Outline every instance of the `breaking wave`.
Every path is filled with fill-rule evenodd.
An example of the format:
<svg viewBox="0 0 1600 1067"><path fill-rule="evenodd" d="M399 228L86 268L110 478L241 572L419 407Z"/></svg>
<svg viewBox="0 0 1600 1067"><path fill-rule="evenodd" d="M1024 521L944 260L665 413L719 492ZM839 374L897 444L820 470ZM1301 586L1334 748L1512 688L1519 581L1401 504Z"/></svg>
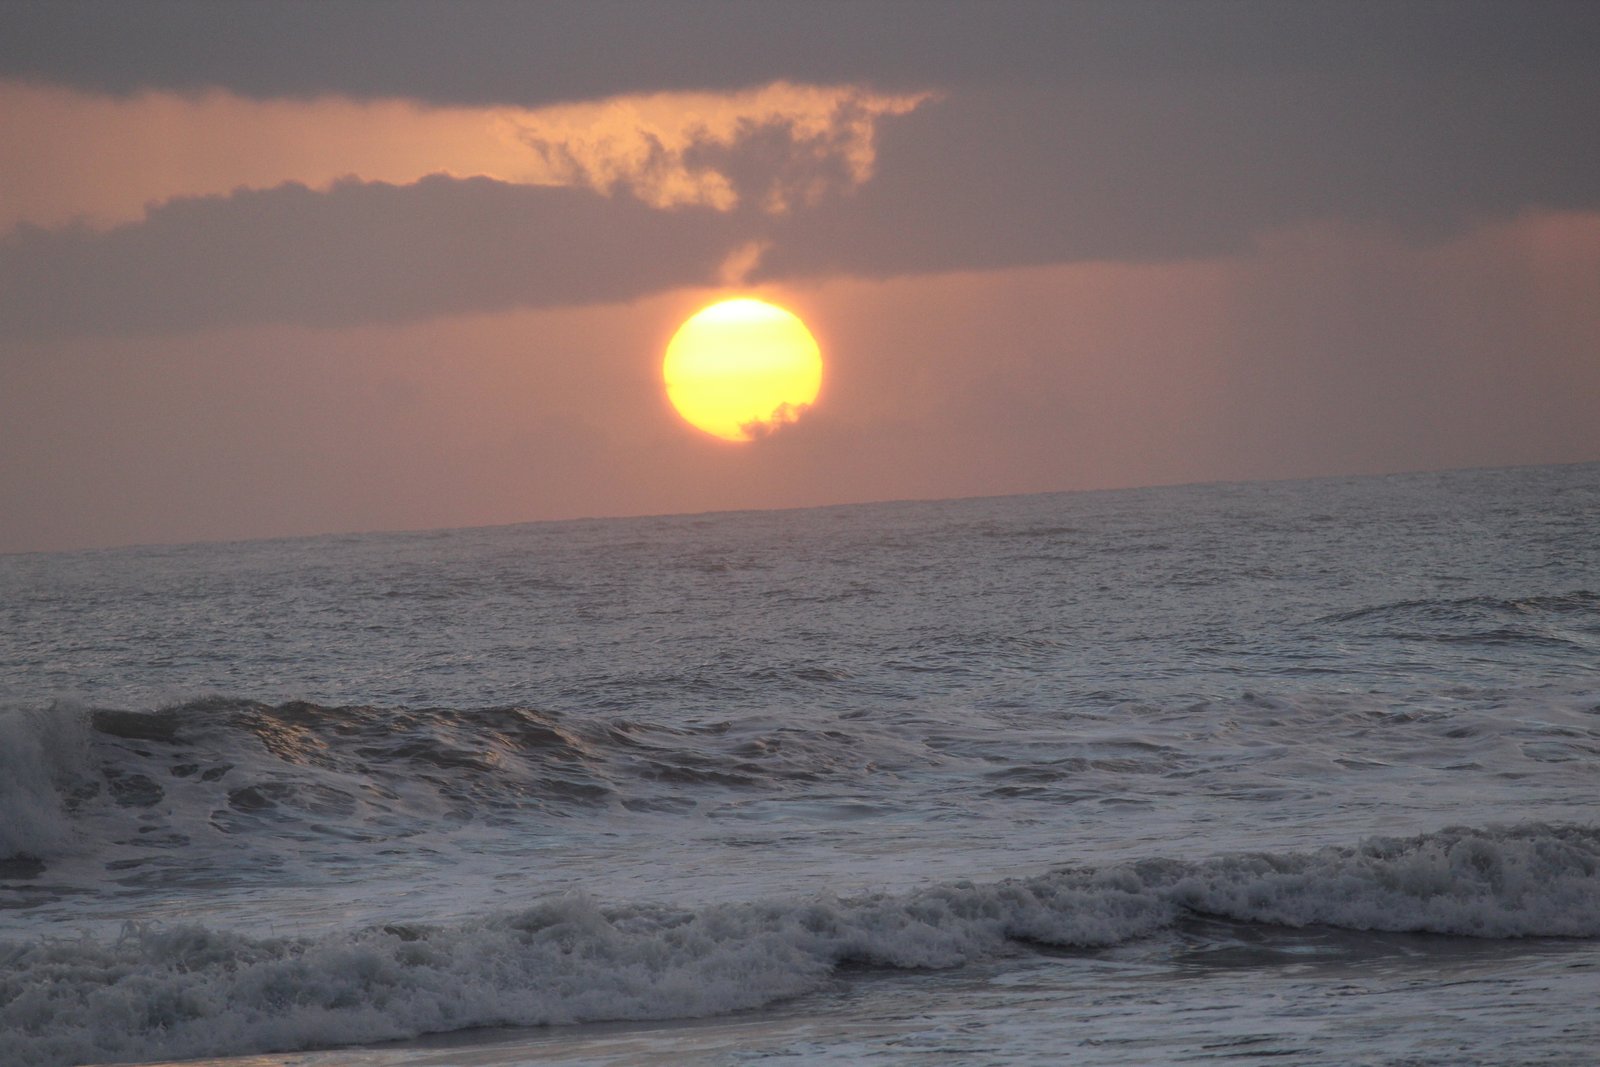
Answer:
<svg viewBox="0 0 1600 1067"><path fill-rule="evenodd" d="M129 926L117 939L56 939L0 945L0 1026L20 1067L52 1067L100 1060L235 1054L375 1041L480 1026L705 1016L751 1008L816 989L845 965L905 969L947 968L1036 945L1088 950L1155 935L1197 915L1250 923L1462 935L1481 938L1600 937L1600 829L1533 824L1501 829L1455 828L1408 839L1370 839L1355 847L1226 856L1201 862L1153 859L1101 868L1074 867L1023 880L937 885L904 895L771 900L694 908L602 903L581 894L542 899L525 908L449 924L380 925L301 938L262 938L200 927Z"/></svg>
<svg viewBox="0 0 1600 1067"><path fill-rule="evenodd" d="M754 790L797 788L847 773L862 763L858 737L834 730L808 730L778 723L673 725L618 717L586 720L520 707L478 709L337 707L298 702L275 705L220 696L149 712L63 707L0 712L0 855L42 859L117 842L152 852L229 839L384 840L436 828L536 814L557 818L615 806L627 810L670 811L693 805L684 796L699 788Z"/></svg>

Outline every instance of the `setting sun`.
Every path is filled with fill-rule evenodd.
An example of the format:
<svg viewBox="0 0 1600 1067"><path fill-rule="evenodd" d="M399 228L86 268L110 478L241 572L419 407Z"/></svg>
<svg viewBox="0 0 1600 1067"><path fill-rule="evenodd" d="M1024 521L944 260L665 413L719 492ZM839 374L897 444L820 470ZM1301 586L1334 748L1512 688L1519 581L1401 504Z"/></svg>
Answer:
<svg viewBox="0 0 1600 1067"><path fill-rule="evenodd" d="M798 316L780 307L757 299L741 298L719 302L700 311L682 325L669 343L662 367L668 397L683 419L705 432L730 441L749 441L796 419L815 401L821 385L822 363L818 344Z"/></svg>

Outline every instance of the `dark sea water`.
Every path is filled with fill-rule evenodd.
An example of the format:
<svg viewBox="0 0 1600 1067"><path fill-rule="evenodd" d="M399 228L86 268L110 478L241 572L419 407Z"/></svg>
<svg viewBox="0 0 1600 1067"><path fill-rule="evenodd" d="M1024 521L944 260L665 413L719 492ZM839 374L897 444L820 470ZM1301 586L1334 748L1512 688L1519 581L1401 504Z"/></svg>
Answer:
<svg viewBox="0 0 1600 1067"><path fill-rule="evenodd" d="M19 1067L208 1057L217 1062L387 1067L553 1063L1020 1063L1592 1064L1600 1034L1600 464L1286 483L1237 484L0 557L0 1062Z"/></svg>

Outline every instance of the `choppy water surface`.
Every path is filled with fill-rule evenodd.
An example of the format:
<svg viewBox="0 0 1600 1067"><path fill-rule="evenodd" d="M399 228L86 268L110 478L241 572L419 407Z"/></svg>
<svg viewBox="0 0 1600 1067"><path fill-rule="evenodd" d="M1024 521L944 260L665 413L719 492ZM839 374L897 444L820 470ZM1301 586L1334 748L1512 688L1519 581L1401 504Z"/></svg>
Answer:
<svg viewBox="0 0 1600 1067"><path fill-rule="evenodd" d="M447 1063L744 1061L752 1058L1053 1063L1065 1047L1085 1064L1280 1058L1329 1063L1588 1062L1600 973L1600 465L864 506L0 558L0 1033L26 1066L310 1049L490 1026L604 1022L277 1062Z"/></svg>

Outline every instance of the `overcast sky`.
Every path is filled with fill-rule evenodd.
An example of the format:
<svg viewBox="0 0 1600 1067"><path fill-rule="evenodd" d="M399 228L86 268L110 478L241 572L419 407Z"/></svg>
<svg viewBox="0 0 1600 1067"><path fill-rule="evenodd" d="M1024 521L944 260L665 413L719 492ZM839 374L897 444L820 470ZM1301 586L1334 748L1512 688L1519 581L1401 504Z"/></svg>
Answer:
<svg viewBox="0 0 1600 1067"><path fill-rule="evenodd" d="M0 3L0 552L542 519L1600 459L1600 3L1575 3L872 2L808 3ZM827 361L822 397L801 421L745 446L712 440L677 419L660 388L660 354L679 322L713 298L755 294L792 308L813 328Z"/></svg>

